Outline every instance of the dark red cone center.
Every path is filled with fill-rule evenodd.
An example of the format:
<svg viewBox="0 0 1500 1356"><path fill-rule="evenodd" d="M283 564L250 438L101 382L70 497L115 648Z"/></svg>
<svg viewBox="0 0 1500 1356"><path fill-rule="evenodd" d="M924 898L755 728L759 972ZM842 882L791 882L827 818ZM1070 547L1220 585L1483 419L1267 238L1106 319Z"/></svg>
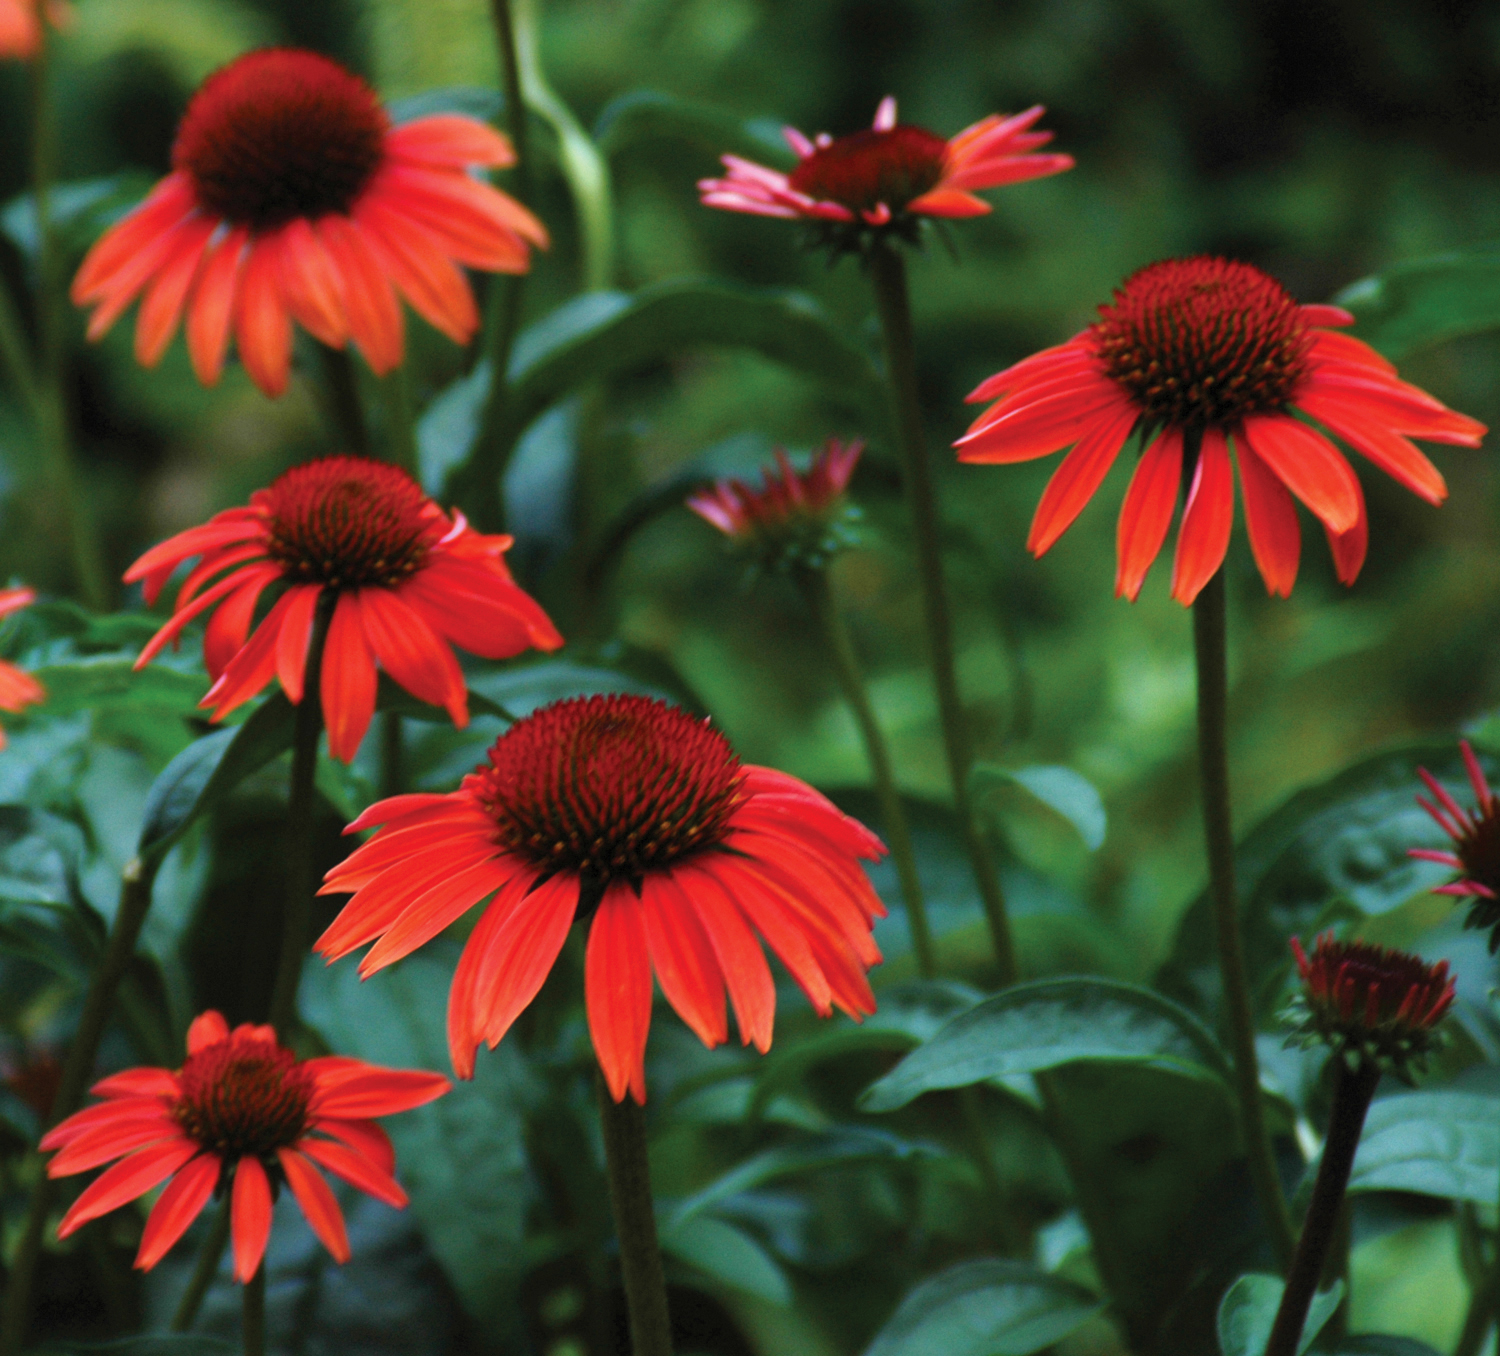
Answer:
<svg viewBox="0 0 1500 1356"><path fill-rule="evenodd" d="M289 580L347 589L371 586L393 587L421 569L443 524L419 485L407 472L389 464L346 455L313 461L288 470L255 498L267 510L269 531L267 551Z"/></svg>
<svg viewBox="0 0 1500 1356"><path fill-rule="evenodd" d="M328 213L347 213L381 162L389 122L375 94L364 81L319 53L272 48L245 55L211 75L194 95L179 127L173 151L173 167L190 175L202 208L235 224L266 231L298 217L314 219Z"/></svg>
<svg viewBox="0 0 1500 1356"><path fill-rule="evenodd" d="M489 751L490 766L476 772L474 791L495 820L497 842L548 872L573 871L597 881L634 880L720 842L740 801L740 764L725 738L705 722L664 703L637 696L611 695L563 700L516 723Z"/></svg>
<svg viewBox="0 0 1500 1356"><path fill-rule="evenodd" d="M818 200L835 202L855 212L870 210L883 203L895 214L936 186L942 177L947 141L917 126L900 125L885 131L868 129L837 139L801 161L789 177L790 188Z"/></svg>
<svg viewBox="0 0 1500 1356"><path fill-rule="evenodd" d="M1476 828L1454 843L1456 853L1464 865L1464 873L1467 878L1485 886L1500 895L1500 800L1493 803L1489 814L1477 809L1473 812Z"/></svg>
<svg viewBox="0 0 1500 1356"><path fill-rule="evenodd" d="M1107 375L1117 382L1151 421L1177 427L1232 426L1250 415L1280 411L1287 405L1306 370L1309 339L1296 304L1277 281L1252 266L1213 257L1203 256L1150 264L1127 279L1092 327L1096 352Z"/></svg>
<svg viewBox="0 0 1500 1356"><path fill-rule="evenodd" d="M308 1126L312 1083L292 1053L270 1042L239 1036L212 1044L191 1055L178 1074L181 1095L173 1113L186 1134L205 1148L231 1161L244 1155L267 1156L300 1140Z"/></svg>
<svg viewBox="0 0 1500 1356"><path fill-rule="evenodd" d="M1362 942L1337 942L1329 934L1319 938L1311 958L1297 957L1308 1005L1328 1021L1371 1032L1395 1026L1414 1033L1433 1027L1451 1004L1454 986L1445 961L1430 966L1418 956Z"/></svg>

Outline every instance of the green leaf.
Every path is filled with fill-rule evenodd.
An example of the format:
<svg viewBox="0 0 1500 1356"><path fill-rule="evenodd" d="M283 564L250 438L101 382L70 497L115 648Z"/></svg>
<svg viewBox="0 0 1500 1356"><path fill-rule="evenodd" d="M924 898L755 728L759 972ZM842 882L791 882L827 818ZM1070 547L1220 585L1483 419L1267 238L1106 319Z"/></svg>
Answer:
<svg viewBox="0 0 1500 1356"><path fill-rule="evenodd" d="M663 1251L688 1265L704 1272L722 1284L757 1297L777 1306L785 1306L791 1302L792 1290L784 1271L762 1246L742 1229L718 1217L701 1214L676 1222L662 1231L660 1242Z"/></svg>
<svg viewBox="0 0 1500 1356"><path fill-rule="evenodd" d="M603 154L612 157L638 142L667 138L688 142L716 158L723 153L736 154L781 170L793 168L797 159L781 133L780 126L770 119L742 119L723 109L654 90L634 90L614 98L600 113L592 135Z"/></svg>
<svg viewBox="0 0 1500 1356"><path fill-rule="evenodd" d="M1041 1271L1027 1262L984 1258L962 1262L922 1282L909 1293L869 1347L864 1356L1028 1356L1060 1341L1104 1307L1095 1295L1072 1282Z"/></svg>
<svg viewBox="0 0 1500 1356"><path fill-rule="evenodd" d="M43 713L49 718L81 710L96 711L102 707L123 708L181 716L185 719L202 715L197 705L208 688L207 680L200 674L184 672L158 664L150 665L138 672L134 668L134 656L91 655L64 662L37 666L32 671L48 692Z"/></svg>
<svg viewBox="0 0 1500 1356"><path fill-rule="evenodd" d="M1355 335L1395 360L1414 350L1450 339L1500 328L1500 245L1479 245L1418 260L1405 261L1346 287L1334 301L1356 315Z"/></svg>
<svg viewBox="0 0 1500 1356"><path fill-rule="evenodd" d="M572 659L543 659L472 677L470 692L488 702L493 712L516 720L545 705L571 697L613 693L629 693L664 699L700 715L704 711L701 701L683 683L679 675L649 657L615 648L613 654L620 664L619 668Z"/></svg>
<svg viewBox="0 0 1500 1356"><path fill-rule="evenodd" d="M997 1078L1037 1072L1080 1061L1142 1064L1214 1082L1228 1095L1229 1066L1211 1032L1191 1013L1147 988L1095 977L1071 977L1017 985L959 1015L864 1093L859 1106L867 1112L891 1112L929 1091L967 1086Z"/></svg>
<svg viewBox="0 0 1500 1356"><path fill-rule="evenodd" d="M1071 824L1090 851L1098 850L1105 838L1107 825L1105 808L1096 788L1080 774L1066 766L1034 765L1012 770L988 763L977 763L972 770L970 781L972 794L977 798L986 797L1005 787L1018 786Z"/></svg>
<svg viewBox="0 0 1500 1356"><path fill-rule="evenodd" d="M240 1345L205 1336L186 1334L153 1334L104 1343L89 1343L71 1342L64 1348L48 1347L48 1351L60 1353L66 1352L68 1356L145 1356L237 1356L242 1349Z"/></svg>
<svg viewBox="0 0 1500 1356"><path fill-rule="evenodd" d="M1500 1168L1500 1097L1447 1090L1383 1097L1370 1106L1349 1184L1349 1191L1394 1190L1490 1205L1494 1202L1497 1172Z"/></svg>
<svg viewBox="0 0 1500 1356"><path fill-rule="evenodd" d="M1427 1344L1410 1337L1387 1334L1356 1334L1344 1338L1337 1347L1334 1356L1439 1356L1438 1352Z"/></svg>
<svg viewBox="0 0 1500 1356"><path fill-rule="evenodd" d="M1240 1277L1225 1295L1218 1313L1218 1337L1223 1356L1263 1356L1284 1288L1284 1283L1279 1277L1250 1273ZM1335 1281L1333 1287L1314 1294L1297 1347L1297 1356L1302 1356L1339 1306L1345 1289L1342 1281Z"/></svg>

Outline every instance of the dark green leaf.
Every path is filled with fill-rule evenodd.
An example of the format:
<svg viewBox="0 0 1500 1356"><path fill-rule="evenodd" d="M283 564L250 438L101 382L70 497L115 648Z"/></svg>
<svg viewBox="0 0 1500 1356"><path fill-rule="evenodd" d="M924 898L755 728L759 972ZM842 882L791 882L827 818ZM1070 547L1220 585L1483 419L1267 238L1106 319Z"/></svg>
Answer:
<svg viewBox="0 0 1500 1356"><path fill-rule="evenodd" d="M1480 245L1426 258L1401 262L1345 288L1335 300L1357 316L1355 335L1395 360L1418 348L1465 335L1479 333L1500 327L1500 246Z"/></svg>
<svg viewBox="0 0 1500 1356"><path fill-rule="evenodd" d="M1445 1090L1384 1097L1374 1102L1369 1110L1348 1187L1350 1191L1393 1190L1492 1205L1500 1162L1500 1097Z"/></svg>
<svg viewBox="0 0 1500 1356"><path fill-rule="evenodd" d="M664 1253L706 1273L722 1284L747 1293L779 1306L786 1306L792 1299L791 1287L782 1269L763 1247L742 1229L716 1216L700 1214L676 1222L662 1231L660 1243Z"/></svg>
<svg viewBox="0 0 1500 1356"><path fill-rule="evenodd" d="M1103 1308L1098 1298L1080 1286L1016 1260L978 1259L957 1264L921 1283L909 1293L869 1347L864 1356L1028 1356L1058 1342Z"/></svg>
<svg viewBox="0 0 1500 1356"><path fill-rule="evenodd" d="M1107 827L1105 808L1096 788L1079 773L1065 766L1034 765L1012 770L988 763L977 763L971 771L971 790L977 799L1003 788L1015 785L1069 822L1091 852L1103 844Z"/></svg>
<svg viewBox="0 0 1500 1356"><path fill-rule="evenodd" d="M620 667L584 662L574 659L543 659L472 677L470 691L490 703L492 711L520 718L545 705L571 697L612 693L630 693L664 699L691 711L702 714L702 704L682 683L681 678L664 666L649 662L652 657L617 650L613 657L620 661Z"/></svg>
<svg viewBox="0 0 1500 1356"><path fill-rule="evenodd" d="M32 671L48 691L44 714L49 718L81 710L96 711L104 707L125 707L186 718L201 715L197 705L209 686L204 676L154 664L135 672L133 656L92 655L65 662L36 666Z"/></svg>
<svg viewBox="0 0 1500 1356"><path fill-rule="evenodd" d="M1212 1034L1189 1011L1143 987L1092 977L1070 977L1015 986L958 1016L863 1094L861 1108L873 1112L893 1111L927 1092L970 1085L1001 1077L1038 1072L1081 1061L1139 1063L1211 1081L1227 1091L1228 1065Z"/></svg>
<svg viewBox="0 0 1500 1356"><path fill-rule="evenodd" d="M1334 1356L1439 1356L1438 1352L1427 1344L1409 1337L1386 1334L1356 1334L1344 1338L1337 1347Z"/></svg>
<svg viewBox="0 0 1500 1356"><path fill-rule="evenodd" d="M743 120L721 108L653 90L634 90L619 96L604 107L597 120L592 136L603 154L611 157L637 142L666 138L689 142L715 158L724 153L736 154L781 170L795 166L796 158L781 133L780 127L770 119Z"/></svg>
<svg viewBox="0 0 1500 1356"><path fill-rule="evenodd" d="M1218 1334L1222 1356L1263 1356L1284 1288L1284 1283L1279 1277L1252 1273L1240 1277L1225 1295L1218 1314ZM1344 1290L1343 1281L1336 1281L1331 1288L1314 1294L1297 1348L1298 1356L1306 1351L1341 1302Z"/></svg>

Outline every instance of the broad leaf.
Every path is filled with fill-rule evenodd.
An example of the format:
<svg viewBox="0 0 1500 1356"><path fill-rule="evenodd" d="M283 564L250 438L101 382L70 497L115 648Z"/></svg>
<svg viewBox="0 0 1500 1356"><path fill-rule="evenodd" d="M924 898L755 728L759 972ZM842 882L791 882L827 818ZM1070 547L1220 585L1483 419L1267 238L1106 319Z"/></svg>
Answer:
<svg viewBox="0 0 1500 1356"><path fill-rule="evenodd" d="M1015 986L959 1015L865 1092L860 1105L869 1112L893 1111L929 1091L960 1087L1008 1076L1034 1073L1081 1061L1144 1064L1216 1083L1227 1093L1228 1065L1212 1034L1189 1011L1143 987L1092 977L1070 977Z"/></svg>
<svg viewBox="0 0 1500 1356"><path fill-rule="evenodd" d="M1394 1190L1490 1205L1494 1202L1497 1174L1500 1170L1500 1097L1446 1090L1384 1097L1371 1104L1348 1187L1350 1191Z"/></svg>
<svg viewBox="0 0 1500 1356"><path fill-rule="evenodd" d="M1007 787L1018 787L1063 818L1073 827L1090 851L1096 851L1103 843L1107 827L1105 808L1097 790L1085 777L1066 766L1034 765L1012 770L988 763L977 763L971 772L970 783L973 794L980 799Z"/></svg>
<svg viewBox="0 0 1500 1356"><path fill-rule="evenodd" d="M88 655L65 662L36 666L31 670L46 689L45 715L49 718L82 710L95 711L102 707L124 707L186 718L202 715L197 705L209 686L205 677L156 664L135 672L133 656Z"/></svg>
<svg viewBox="0 0 1500 1356"><path fill-rule="evenodd" d="M1279 1277L1252 1273L1240 1277L1225 1295L1218 1314L1218 1334L1222 1356L1263 1356L1284 1288L1284 1283ZM1345 1286L1337 1280L1331 1288L1314 1294L1297 1347L1298 1356L1305 1352L1339 1306Z"/></svg>
<svg viewBox="0 0 1500 1356"><path fill-rule="evenodd" d="M1358 323L1353 333L1394 360L1416 349L1453 338L1500 328L1500 246L1478 245L1448 253L1400 263L1345 288L1335 300L1355 314Z"/></svg>
<svg viewBox="0 0 1500 1356"><path fill-rule="evenodd" d="M1345 1336L1337 1347L1333 1356L1439 1356L1438 1352L1428 1344L1406 1336L1367 1333Z"/></svg>
<svg viewBox="0 0 1500 1356"><path fill-rule="evenodd" d="M719 107L688 100L661 91L636 89L614 98L600 113L592 134L602 153L611 157L637 143L664 138L688 142L715 158L724 153L736 154L781 169L790 169L798 161L773 119L744 120ZM705 170L712 167L712 161L705 161Z"/></svg>
<svg viewBox="0 0 1500 1356"><path fill-rule="evenodd" d="M1098 1298L1077 1284L1042 1271L1026 1262L985 1258L958 1263L912 1289L866 1351L865 1356L1028 1356L1060 1341L1103 1308Z"/></svg>
<svg viewBox="0 0 1500 1356"><path fill-rule="evenodd" d="M691 1267L701 1270L721 1284L742 1291L779 1306L788 1305L792 1298L791 1286L783 1270L764 1248L743 1229L712 1215L698 1214L676 1222L661 1232L660 1244L664 1252Z"/></svg>

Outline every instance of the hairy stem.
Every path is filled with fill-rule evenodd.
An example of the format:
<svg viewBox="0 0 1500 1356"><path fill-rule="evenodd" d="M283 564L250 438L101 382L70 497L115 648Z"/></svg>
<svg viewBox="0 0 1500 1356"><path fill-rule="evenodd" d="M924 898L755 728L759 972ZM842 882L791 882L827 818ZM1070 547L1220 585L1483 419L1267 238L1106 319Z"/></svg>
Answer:
<svg viewBox="0 0 1500 1356"><path fill-rule="evenodd" d="M611 1200L619 1243L623 1281L627 1300L632 1356L672 1356L672 1339L664 1272L654 1218L644 1113L631 1096L616 1104L601 1076L595 1076Z"/></svg>
<svg viewBox="0 0 1500 1356"><path fill-rule="evenodd" d="M243 1356L265 1356L266 1344L265 1297L265 1267L263 1261L251 1279L243 1285Z"/></svg>
<svg viewBox="0 0 1500 1356"><path fill-rule="evenodd" d="M1227 762L1227 676L1224 578L1222 568L1201 591L1193 606L1197 693L1199 757L1203 819L1225 1012L1230 1036L1241 1127L1252 1183L1278 1264L1284 1273L1292 1258L1295 1237L1264 1117L1255 1040L1255 1023L1240 936Z"/></svg>
<svg viewBox="0 0 1500 1356"><path fill-rule="evenodd" d="M933 978L938 970L905 810L897 791L889 751L873 712L849 632L835 601L827 569L803 567L797 571L797 582L823 637L839 685L859 728L873 775L883 824L902 892L919 970L923 978Z"/></svg>
<svg viewBox="0 0 1500 1356"><path fill-rule="evenodd" d="M198 1255L193 1273L175 1311L168 1330L175 1333L186 1332L190 1330L208 1290L216 1274L230 1235L231 1216L230 1193L226 1191Z"/></svg>
<svg viewBox="0 0 1500 1356"><path fill-rule="evenodd" d="M869 249L867 259L884 340L895 421L903 464L903 483L912 520L923 601L930 664L935 685L947 763L960 829L986 916L1002 985L1013 983L1017 976L1014 943L998 873L975 823L968 783L972 754L957 683L951 622L942 567L937 507L925 443L916 380L914 344L904 262L894 246L878 239Z"/></svg>
<svg viewBox="0 0 1500 1356"><path fill-rule="evenodd" d="M50 1116L53 1125L78 1109L92 1072L118 988L134 956L136 942L150 906L152 886L158 863L134 860L124 869L119 907L106 946L89 984L77 1030L70 1045ZM0 1321L0 1356L17 1356L25 1337L29 1321L30 1296L47 1220L56 1198L58 1181L43 1175L34 1187L6 1286L4 1314Z"/></svg>

